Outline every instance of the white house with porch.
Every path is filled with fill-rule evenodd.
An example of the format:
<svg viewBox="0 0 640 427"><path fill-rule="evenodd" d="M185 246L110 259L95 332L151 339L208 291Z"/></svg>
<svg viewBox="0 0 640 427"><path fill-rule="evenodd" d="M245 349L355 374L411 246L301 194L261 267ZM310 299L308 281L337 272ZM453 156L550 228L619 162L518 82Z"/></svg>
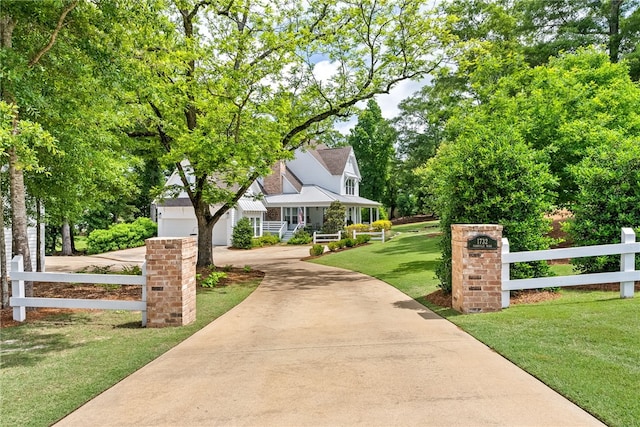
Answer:
<svg viewBox="0 0 640 427"><path fill-rule="evenodd" d="M379 217L380 203L359 197L359 188L361 177L355 155L352 147L330 148L320 146L314 149L298 149L293 160L280 162L273 167L270 175L257 180L238 203L236 207L225 214L214 227L213 240L215 245L227 246L231 244L232 231L239 218L248 217L253 225L254 236L258 237L267 232L278 235L286 241L296 229L304 227L313 231L322 229L326 209L336 200L346 207L345 224L361 223L363 210L368 213L368 218L375 222ZM175 237L197 235L197 223L193 209L185 193L181 193L177 198L164 200L156 205L159 236ZM167 181L166 186L181 185L179 175L175 172Z"/></svg>

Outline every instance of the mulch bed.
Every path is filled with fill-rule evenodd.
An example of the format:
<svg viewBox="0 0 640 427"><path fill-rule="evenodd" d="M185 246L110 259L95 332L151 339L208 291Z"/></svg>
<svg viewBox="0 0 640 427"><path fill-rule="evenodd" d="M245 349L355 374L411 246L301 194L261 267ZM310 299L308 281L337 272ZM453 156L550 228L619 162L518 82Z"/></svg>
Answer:
<svg viewBox="0 0 640 427"><path fill-rule="evenodd" d="M141 300L141 286L113 285L78 284L64 283L35 282L34 287L34 297L54 298L89 299L120 300ZM226 271L227 277L220 280L217 287L222 287L237 283L244 282L264 277L264 272L256 270L246 271L241 268L218 268L217 271ZM48 316L74 312L91 311L95 310L81 309L38 308L27 311L27 321L35 321ZM13 308L0 309L0 328L16 326L21 323L13 320ZM203 280L208 276L210 269L197 269Z"/></svg>

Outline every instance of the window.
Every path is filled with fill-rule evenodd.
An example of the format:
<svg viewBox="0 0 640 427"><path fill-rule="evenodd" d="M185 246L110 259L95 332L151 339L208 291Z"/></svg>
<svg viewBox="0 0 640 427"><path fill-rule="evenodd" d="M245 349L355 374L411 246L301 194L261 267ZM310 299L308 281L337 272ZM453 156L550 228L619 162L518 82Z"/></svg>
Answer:
<svg viewBox="0 0 640 427"><path fill-rule="evenodd" d="M355 190L356 184L355 179L351 178L348 178L345 183L345 193L348 195L355 195Z"/></svg>
<svg viewBox="0 0 640 427"><path fill-rule="evenodd" d="M249 219L251 223L252 228L254 237L260 237L261 235L261 226L260 228L261 219L258 217L250 217Z"/></svg>

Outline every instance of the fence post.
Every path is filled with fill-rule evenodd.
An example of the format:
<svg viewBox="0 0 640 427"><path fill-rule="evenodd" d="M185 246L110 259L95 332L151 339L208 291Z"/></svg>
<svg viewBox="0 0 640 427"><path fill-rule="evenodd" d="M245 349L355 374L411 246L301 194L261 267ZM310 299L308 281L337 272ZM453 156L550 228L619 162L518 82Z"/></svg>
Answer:
<svg viewBox="0 0 640 427"><path fill-rule="evenodd" d="M12 297L21 298L25 298L25 288L23 280L12 280ZM11 262L11 272L24 272L24 263L22 255L16 255ZM22 322L26 320L26 306L13 306L13 319L17 321Z"/></svg>
<svg viewBox="0 0 640 427"><path fill-rule="evenodd" d="M627 253L621 254L620 265L620 271L625 272L635 271L635 253ZM634 295L634 288L635 284L633 280L628 282L620 282L620 298L632 298ZM635 243L636 239L636 235L632 228L622 228L621 233L621 242L624 244Z"/></svg>
<svg viewBox="0 0 640 427"><path fill-rule="evenodd" d="M159 237L146 239L146 269L147 307L148 327L184 326L196 320L196 273L197 241L195 237L186 237L164 238Z"/></svg>
<svg viewBox="0 0 640 427"><path fill-rule="evenodd" d="M382 238L382 243L386 242L385 241L385 237L386 231L384 228L381 230L382 236L381 234Z"/></svg>
<svg viewBox="0 0 640 427"><path fill-rule="evenodd" d="M483 224L451 224L452 238L452 304L454 309L462 313L473 313L501 311L501 277L502 255L501 249L503 227L499 225Z"/></svg>
<svg viewBox="0 0 640 427"><path fill-rule="evenodd" d="M502 308L508 308L510 304L510 290L504 290L504 284L510 280L510 263L504 261L505 255L510 252L510 248L509 243L507 238L502 238L502 260L501 283L501 300Z"/></svg>
<svg viewBox="0 0 640 427"><path fill-rule="evenodd" d="M353 238L356 239L357 238L356 234L356 230L354 228L353 233Z"/></svg>
<svg viewBox="0 0 640 427"><path fill-rule="evenodd" d="M314 231L313 234L313 244L316 244L317 243L316 238L317 231Z"/></svg>
<svg viewBox="0 0 640 427"><path fill-rule="evenodd" d="M338 240L341 240L342 239L341 235L342 237L342 230L339 230L338 233Z"/></svg>
<svg viewBox="0 0 640 427"><path fill-rule="evenodd" d="M141 299L145 304L145 309L142 313L142 327L146 327L147 323L147 311L146 307L147 299L147 287L146 283L147 275L147 262L145 261L142 265L142 275L145 279L145 284L142 285L142 294Z"/></svg>

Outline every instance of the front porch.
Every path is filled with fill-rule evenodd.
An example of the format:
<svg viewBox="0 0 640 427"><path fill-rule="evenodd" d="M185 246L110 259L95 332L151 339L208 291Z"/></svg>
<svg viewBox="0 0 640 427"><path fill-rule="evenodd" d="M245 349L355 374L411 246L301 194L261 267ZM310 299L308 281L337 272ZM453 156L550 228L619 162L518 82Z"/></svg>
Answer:
<svg viewBox="0 0 640 427"><path fill-rule="evenodd" d="M267 207L266 218L263 225L263 231L280 236L281 239L285 240L285 236L293 234L296 230L302 228L311 234L316 231L321 231L324 224L324 219L328 206L283 206L279 207ZM362 206L345 206L346 209L344 221L345 226L358 223L365 223L363 220L363 213L368 215L372 222L380 218L378 206L360 207Z"/></svg>

